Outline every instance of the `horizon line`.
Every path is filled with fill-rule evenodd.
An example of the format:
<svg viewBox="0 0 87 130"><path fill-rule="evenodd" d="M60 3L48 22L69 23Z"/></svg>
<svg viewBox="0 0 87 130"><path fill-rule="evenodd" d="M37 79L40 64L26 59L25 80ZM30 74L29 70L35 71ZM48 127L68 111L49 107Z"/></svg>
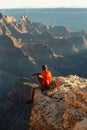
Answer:
<svg viewBox="0 0 87 130"><path fill-rule="evenodd" d="M3 9L1 10L8 9L63 9L61 8L66 9L87 9L87 7L13 7L11 8L0 8L0 10Z"/></svg>

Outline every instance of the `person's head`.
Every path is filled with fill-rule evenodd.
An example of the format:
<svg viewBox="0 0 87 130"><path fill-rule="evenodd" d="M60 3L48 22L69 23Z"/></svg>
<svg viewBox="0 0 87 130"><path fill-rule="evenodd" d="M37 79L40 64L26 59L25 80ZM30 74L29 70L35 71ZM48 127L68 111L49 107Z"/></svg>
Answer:
<svg viewBox="0 0 87 130"><path fill-rule="evenodd" d="M48 69L47 65L42 65L42 70L44 71Z"/></svg>

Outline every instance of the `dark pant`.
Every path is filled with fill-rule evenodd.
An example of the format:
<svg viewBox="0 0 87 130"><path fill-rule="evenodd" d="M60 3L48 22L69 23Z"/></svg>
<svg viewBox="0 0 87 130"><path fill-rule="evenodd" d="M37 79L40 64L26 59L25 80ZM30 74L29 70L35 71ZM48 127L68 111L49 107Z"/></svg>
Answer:
<svg viewBox="0 0 87 130"><path fill-rule="evenodd" d="M35 88L32 88L31 90L30 97L30 101L33 102L35 91L36 89L40 89L42 91L49 89L44 87L44 86L41 85Z"/></svg>
<svg viewBox="0 0 87 130"><path fill-rule="evenodd" d="M34 88L32 88L30 96L30 101L33 102L35 91L36 89L40 89L42 91L49 89L47 88L46 87L42 85L42 79L41 74L36 73L34 76L35 76L40 85L38 87Z"/></svg>

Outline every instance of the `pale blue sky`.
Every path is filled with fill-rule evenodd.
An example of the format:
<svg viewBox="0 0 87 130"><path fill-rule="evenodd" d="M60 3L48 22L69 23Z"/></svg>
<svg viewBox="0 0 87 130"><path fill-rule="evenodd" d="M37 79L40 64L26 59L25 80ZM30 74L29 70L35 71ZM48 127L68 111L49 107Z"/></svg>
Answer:
<svg viewBox="0 0 87 130"><path fill-rule="evenodd" d="M53 7L51 8L60 7L77 7L81 8L79 7L87 8L87 0L0 0L0 9L7 8L49 8Z"/></svg>

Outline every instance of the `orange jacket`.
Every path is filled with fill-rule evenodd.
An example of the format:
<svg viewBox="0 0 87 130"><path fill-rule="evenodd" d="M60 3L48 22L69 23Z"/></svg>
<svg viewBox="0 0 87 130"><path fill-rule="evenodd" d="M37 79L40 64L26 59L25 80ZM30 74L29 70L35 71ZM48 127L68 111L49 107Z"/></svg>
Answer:
<svg viewBox="0 0 87 130"><path fill-rule="evenodd" d="M42 72L42 85L45 87L49 86L50 82L51 84L52 77L51 72L48 70L46 70Z"/></svg>

